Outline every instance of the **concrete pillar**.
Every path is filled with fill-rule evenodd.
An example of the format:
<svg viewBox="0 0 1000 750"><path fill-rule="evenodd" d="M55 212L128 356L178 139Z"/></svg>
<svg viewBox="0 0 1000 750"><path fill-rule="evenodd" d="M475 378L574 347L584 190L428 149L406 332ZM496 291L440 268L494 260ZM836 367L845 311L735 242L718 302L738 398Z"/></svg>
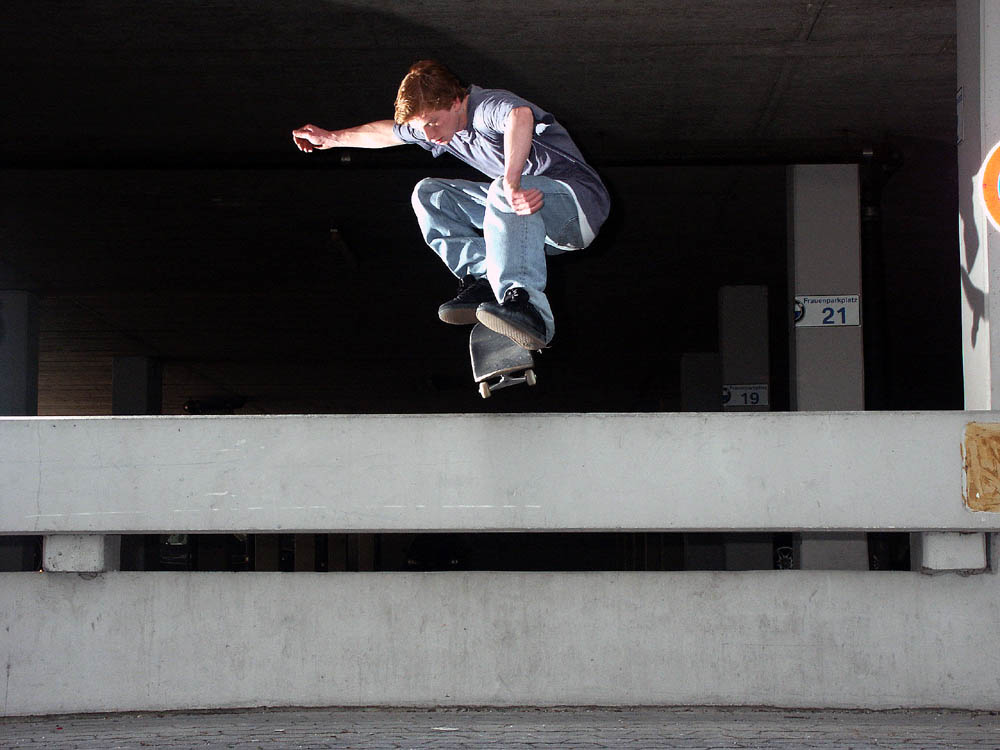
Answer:
<svg viewBox="0 0 1000 750"><path fill-rule="evenodd" d="M990 224L976 179L990 150L1000 141L1000 4L992 0L957 0L957 97L960 255L963 304L962 333L965 394L965 408L971 410L991 410L996 402L1000 380L1000 342L994 341L991 334L994 318L1000 314L1000 304L995 300L1000 292L1000 284L990 282L991 270L1000 269L1000 232Z"/></svg>
<svg viewBox="0 0 1000 750"><path fill-rule="evenodd" d="M860 307L861 281L860 185L858 165L796 165L788 168L788 227L789 285L794 298L790 347L790 390L792 410L864 410L864 365ZM801 569L869 569L866 534L802 534L799 545L799 557Z"/></svg>
<svg viewBox="0 0 1000 750"><path fill-rule="evenodd" d="M29 292L19 291L0 291L0 416L37 416L38 398L38 359L39 331L37 298Z"/></svg>
<svg viewBox="0 0 1000 750"><path fill-rule="evenodd" d="M795 165L788 169L789 215L789 260L790 288L794 295L795 318L791 335L791 401L793 410L864 410L863 343L859 316L861 273L859 172L857 165Z"/></svg>
<svg viewBox="0 0 1000 750"><path fill-rule="evenodd" d="M120 566L120 536L86 535L76 535L67 534L46 536L43 545L43 569L48 572L99 573L118 570Z"/></svg>
<svg viewBox="0 0 1000 750"><path fill-rule="evenodd" d="M984 572L988 565L986 535L981 533L929 532L911 535L917 537L911 549L912 569L927 573L955 572L962 573Z"/></svg>
<svg viewBox="0 0 1000 750"><path fill-rule="evenodd" d="M153 415L162 413L162 368L157 360L142 356L116 356L113 361L112 411L113 415Z"/></svg>

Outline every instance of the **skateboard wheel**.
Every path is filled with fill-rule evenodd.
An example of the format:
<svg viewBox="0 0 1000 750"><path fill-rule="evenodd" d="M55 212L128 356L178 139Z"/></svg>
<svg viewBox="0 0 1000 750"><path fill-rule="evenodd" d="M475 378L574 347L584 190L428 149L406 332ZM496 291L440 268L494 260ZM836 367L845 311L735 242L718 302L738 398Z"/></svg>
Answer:
<svg viewBox="0 0 1000 750"><path fill-rule="evenodd" d="M479 385L479 392L482 398L486 399L491 396L491 391L488 382L481 382Z"/></svg>
<svg viewBox="0 0 1000 750"><path fill-rule="evenodd" d="M536 376L533 370L530 369L525 371L525 381L528 386L535 386L537 382Z"/></svg>

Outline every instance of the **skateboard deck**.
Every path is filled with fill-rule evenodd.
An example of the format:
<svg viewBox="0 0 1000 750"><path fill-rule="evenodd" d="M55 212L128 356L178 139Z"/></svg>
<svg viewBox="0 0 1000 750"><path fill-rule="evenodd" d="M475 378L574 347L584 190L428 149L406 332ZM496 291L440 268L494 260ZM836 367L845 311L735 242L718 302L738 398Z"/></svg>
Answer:
<svg viewBox="0 0 1000 750"><path fill-rule="evenodd" d="M493 391L527 382L529 386L535 385L534 360L531 352L518 345L506 337L491 330L481 323L477 323L470 334L469 345L474 380L479 384L480 395L487 399Z"/></svg>

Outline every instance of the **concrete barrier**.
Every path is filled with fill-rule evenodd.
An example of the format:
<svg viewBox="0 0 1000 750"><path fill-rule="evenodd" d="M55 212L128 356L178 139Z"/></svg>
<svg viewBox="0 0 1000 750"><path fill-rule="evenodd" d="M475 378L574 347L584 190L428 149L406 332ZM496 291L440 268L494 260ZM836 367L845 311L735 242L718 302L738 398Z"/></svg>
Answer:
<svg viewBox="0 0 1000 750"><path fill-rule="evenodd" d="M835 571L651 573L0 573L0 656L7 668L0 696L0 714L306 705L708 704L878 708L907 707L1000 708L1000 583L995 571L975 576ZM976 569L987 548L981 532L998 530L995 413L774 414L0 419L0 534L84 535L47 549L60 563L80 554L96 560L107 547L85 535L165 532L607 530L657 531L900 530L949 533L925 536L933 558L954 569Z"/></svg>
<svg viewBox="0 0 1000 750"><path fill-rule="evenodd" d="M408 705L694 704L885 708L912 706L1000 709L1000 636L994 624L1000 619L1000 590L996 574L968 577L866 572L775 571L746 573L473 573L381 574L247 573L111 573L88 579L66 574L0 573L0 658L6 666L0 713L6 715L75 712L255 706Z"/></svg>
<svg viewBox="0 0 1000 750"><path fill-rule="evenodd" d="M964 500L963 438L968 423L1000 421L996 413L624 414L473 416L166 417L67 419L0 419L0 534L92 533L509 530L760 531L791 530L855 531L859 530L1000 531L1000 512L971 512Z"/></svg>

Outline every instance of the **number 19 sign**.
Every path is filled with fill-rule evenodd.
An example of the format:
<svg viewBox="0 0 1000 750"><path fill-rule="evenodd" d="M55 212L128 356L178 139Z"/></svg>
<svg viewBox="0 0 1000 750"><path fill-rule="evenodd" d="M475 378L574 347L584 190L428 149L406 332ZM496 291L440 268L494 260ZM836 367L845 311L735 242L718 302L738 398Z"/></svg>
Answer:
<svg viewBox="0 0 1000 750"><path fill-rule="evenodd" d="M856 326L860 325L860 295L828 295L826 296L796 296L795 301L794 321L796 327L819 327Z"/></svg>

